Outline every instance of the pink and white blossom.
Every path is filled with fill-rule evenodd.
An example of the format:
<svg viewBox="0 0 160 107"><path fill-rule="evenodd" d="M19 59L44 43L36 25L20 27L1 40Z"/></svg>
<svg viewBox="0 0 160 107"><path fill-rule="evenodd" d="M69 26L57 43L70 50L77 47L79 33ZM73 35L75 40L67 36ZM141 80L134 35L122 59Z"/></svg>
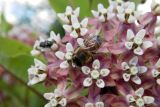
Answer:
<svg viewBox="0 0 160 107"><path fill-rule="evenodd" d="M89 77L85 78L84 82L83 80L83 85L86 87L88 87L92 85L94 80L96 80L96 83L97 87L102 88L106 87L105 86L105 83L103 79L101 78L108 76L110 72L110 70L106 68L102 68L101 70L100 65L100 61L97 59L93 61L92 65L92 69L90 69L90 68L86 66L82 66L82 68L81 69L84 74L88 76Z"/></svg>

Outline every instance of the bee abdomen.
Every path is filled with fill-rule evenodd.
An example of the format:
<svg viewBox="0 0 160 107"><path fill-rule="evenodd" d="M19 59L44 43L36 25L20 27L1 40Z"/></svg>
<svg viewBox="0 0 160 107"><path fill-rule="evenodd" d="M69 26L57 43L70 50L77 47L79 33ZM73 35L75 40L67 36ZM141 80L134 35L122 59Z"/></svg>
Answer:
<svg viewBox="0 0 160 107"><path fill-rule="evenodd" d="M82 66L87 63L91 61L92 59L90 55L89 56L87 52L82 52L84 51L80 52L74 57L73 58L73 63L77 66Z"/></svg>

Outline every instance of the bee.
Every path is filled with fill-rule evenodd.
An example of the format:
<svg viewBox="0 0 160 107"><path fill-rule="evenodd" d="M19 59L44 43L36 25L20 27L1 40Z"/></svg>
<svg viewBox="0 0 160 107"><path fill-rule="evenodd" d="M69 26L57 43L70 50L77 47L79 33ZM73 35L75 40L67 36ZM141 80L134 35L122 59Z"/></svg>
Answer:
<svg viewBox="0 0 160 107"><path fill-rule="evenodd" d="M52 44L53 46L54 41L50 41L46 40L46 41L40 43L40 47L45 48L51 48Z"/></svg>
<svg viewBox="0 0 160 107"><path fill-rule="evenodd" d="M76 49L74 54L72 60L75 65L79 67L83 66L85 64L89 63L93 61L93 56L97 50L98 50L101 45L102 41L101 37L99 35L95 35L97 36L94 36L85 40L84 43L85 47L83 48L84 47L79 47Z"/></svg>

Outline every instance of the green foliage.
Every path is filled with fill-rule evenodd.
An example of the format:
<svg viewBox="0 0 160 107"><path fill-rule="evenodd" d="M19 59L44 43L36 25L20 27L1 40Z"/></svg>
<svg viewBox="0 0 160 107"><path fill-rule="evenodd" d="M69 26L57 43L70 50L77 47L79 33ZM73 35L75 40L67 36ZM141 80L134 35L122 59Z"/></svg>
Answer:
<svg viewBox="0 0 160 107"><path fill-rule="evenodd" d="M30 54L30 52L32 48L22 43L15 40L7 39L9 38L0 37L0 65L4 67L7 71L7 72L13 76L15 80L15 84L11 85L12 84L8 84L2 79L0 79L0 91L2 91L7 97L7 98L1 105L0 103L0 107L13 107L13 105L16 107L44 107L42 106L46 103L44 99L43 98L42 94L47 91L43 85L42 84L40 85L41 86L35 85L39 87L31 87L27 86L27 78L28 80L27 70L33 63L33 58Z"/></svg>
<svg viewBox="0 0 160 107"><path fill-rule="evenodd" d="M0 34L3 34L0 36L6 36L4 35L8 33L7 32L13 27L5 20L3 13L1 14L0 15L0 26L1 26L0 30Z"/></svg>
<svg viewBox="0 0 160 107"><path fill-rule="evenodd" d="M51 25L51 29L50 27L51 31L54 31L57 35L58 33L63 37L65 34L64 30L60 22L58 21L60 20L56 20L53 25L52 27ZM49 33L48 36L50 33L49 31Z"/></svg>
<svg viewBox="0 0 160 107"><path fill-rule="evenodd" d="M106 8L108 5L108 0L49 0L51 4L51 5L57 13L63 13L65 10L66 6L69 6L67 5L74 7L72 8L80 7L80 17L82 18L86 17L91 16L91 10L93 9L97 9L97 4L100 3L102 3Z"/></svg>
<svg viewBox="0 0 160 107"><path fill-rule="evenodd" d="M31 65L33 62L33 58L34 57L30 56L30 52L31 48L30 47L19 42L15 40L11 40L6 38L0 37L0 44L1 42L0 49L0 64L6 68L6 69L10 71L15 75L16 75L23 80L27 81L27 70Z"/></svg>

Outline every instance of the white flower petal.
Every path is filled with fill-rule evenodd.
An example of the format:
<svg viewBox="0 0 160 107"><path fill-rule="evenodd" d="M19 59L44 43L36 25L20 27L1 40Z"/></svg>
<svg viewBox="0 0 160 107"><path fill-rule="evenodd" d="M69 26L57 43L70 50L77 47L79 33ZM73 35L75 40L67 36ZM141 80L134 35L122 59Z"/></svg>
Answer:
<svg viewBox="0 0 160 107"><path fill-rule="evenodd" d="M60 68L65 69L69 67L69 63L67 61L63 61L60 65Z"/></svg>
<svg viewBox="0 0 160 107"><path fill-rule="evenodd" d="M129 62L130 65L136 66L138 62L138 57L136 56L134 56Z"/></svg>
<svg viewBox="0 0 160 107"><path fill-rule="evenodd" d="M93 103L87 103L86 102L85 107L94 107Z"/></svg>
<svg viewBox="0 0 160 107"><path fill-rule="evenodd" d="M131 50L133 46L133 42L125 42L125 47L129 50Z"/></svg>
<svg viewBox="0 0 160 107"><path fill-rule="evenodd" d="M75 30L71 32L70 36L74 38L78 38L78 35L76 31Z"/></svg>
<svg viewBox="0 0 160 107"><path fill-rule="evenodd" d="M50 103L50 107L56 107L58 105L58 101L55 99L51 99L49 103Z"/></svg>
<svg viewBox="0 0 160 107"><path fill-rule="evenodd" d="M66 18L65 14L61 13L58 13L57 15L63 22L68 23L69 23L69 21L67 17Z"/></svg>
<svg viewBox="0 0 160 107"><path fill-rule="evenodd" d="M63 107L65 107L67 104L67 99L66 98L62 98L59 102L59 104Z"/></svg>
<svg viewBox="0 0 160 107"><path fill-rule="evenodd" d="M131 76L132 75L136 75L138 72L138 68L136 66L132 66L130 69Z"/></svg>
<svg viewBox="0 0 160 107"><path fill-rule="evenodd" d="M106 87L105 86L105 83L102 79L98 79L96 82L97 87L102 88Z"/></svg>
<svg viewBox="0 0 160 107"><path fill-rule="evenodd" d="M100 72L101 76L103 76L104 77L109 75L110 71L109 69L101 69Z"/></svg>
<svg viewBox="0 0 160 107"><path fill-rule="evenodd" d="M135 37L134 39L134 43L138 45L141 45L143 43L143 39L139 38L140 37Z"/></svg>
<svg viewBox="0 0 160 107"><path fill-rule="evenodd" d="M144 96L143 99L145 104L150 104L154 103L154 98L150 96Z"/></svg>
<svg viewBox="0 0 160 107"><path fill-rule="evenodd" d="M47 105L46 103L44 107L51 107L50 103L47 103Z"/></svg>
<svg viewBox="0 0 160 107"><path fill-rule="evenodd" d="M92 68L97 69L101 68L100 67L100 63L98 59L94 60L94 61L92 65Z"/></svg>
<svg viewBox="0 0 160 107"><path fill-rule="evenodd" d="M134 102L135 101L135 97L134 99L133 95L130 95L130 94L126 96L127 101L130 103L130 102Z"/></svg>
<svg viewBox="0 0 160 107"><path fill-rule="evenodd" d="M89 77L87 78L83 81L83 86L87 87L91 86L93 82L92 80L93 79Z"/></svg>
<svg viewBox="0 0 160 107"><path fill-rule="evenodd" d="M111 20L115 15L115 13L111 13L111 12L107 14L107 20Z"/></svg>
<svg viewBox="0 0 160 107"><path fill-rule="evenodd" d="M84 74L88 75L90 72L90 68L86 66L82 66L82 68L81 69Z"/></svg>
<svg viewBox="0 0 160 107"><path fill-rule="evenodd" d="M147 72L147 67L145 66L139 66L138 69L138 73L142 74L143 73Z"/></svg>
<svg viewBox="0 0 160 107"><path fill-rule="evenodd" d="M34 75L38 74L38 70L40 70L34 66L31 66L28 70L28 75L31 76L29 75Z"/></svg>
<svg viewBox="0 0 160 107"><path fill-rule="evenodd" d="M71 15L73 10L72 11L72 7L71 6L67 6L66 9L65 15L66 14L67 15Z"/></svg>
<svg viewBox="0 0 160 107"><path fill-rule="evenodd" d="M139 107L143 107L144 106L144 102L142 98L138 98L136 101L136 105Z"/></svg>
<svg viewBox="0 0 160 107"><path fill-rule="evenodd" d="M118 14L122 14L124 12L124 8L120 7L122 6L117 6L117 8Z"/></svg>
<svg viewBox="0 0 160 107"><path fill-rule="evenodd" d="M36 69L37 68L40 70L46 71L47 67L46 65L39 60L35 58L34 61Z"/></svg>
<svg viewBox="0 0 160 107"><path fill-rule="evenodd" d="M91 77L94 79L98 79L100 75L99 71L95 70L92 70L91 73Z"/></svg>
<svg viewBox="0 0 160 107"><path fill-rule="evenodd" d="M88 18L84 18L81 22L80 25L81 23L82 27L87 27L88 23Z"/></svg>
<svg viewBox="0 0 160 107"><path fill-rule="evenodd" d="M160 74L160 72L158 70L154 69L152 71L152 76L155 77L159 76Z"/></svg>
<svg viewBox="0 0 160 107"><path fill-rule="evenodd" d="M93 15L93 16L97 18L99 16L99 12L93 10L91 11Z"/></svg>
<svg viewBox="0 0 160 107"><path fill-rule="evenodd" d="M29 80L28 85L33 85L40 82L45 80L47 75L47 74L44 73L42 74L33 75L33 77L29 77Z"/></svg>
<svg viewBox="0 0 160 107"><path fill-rule="evenodd" d="M139 19L141 15L141 11L134 11L134 16L137 18L135 19Z"/></svg>
<svg viewBox="0 0 160 107"><path fill-rule="evenodd" d="M107 10L108 9L104 8L99 11L99 12L104 15L105 14L107 14Z"/></svg>
<svg viewBox="0 0 160 107"><path fill-rule="evenodd" d="M87 28L80 28L80 32L81 36L83 36L87 34L88 30Z"/></svg>
<svg viewBox="0 0 160 107"><path fill-rule="evenodd" d="M121 66L123 70L126 70L130 68L128 64L129 63L123 62L122 62Z"/></svg>
<svg viewBox="0 0 160 107"><path fill-rule="evenodd" d="M128 23L134 23L136 20L136 18L132 15L130 15L128 21Z"/></svg>
<svg viewBox="0 0 160 107"><path fill-rule="evenodd" d="M80 12L80 8L78 7L74 10L74 14L77 18L78 17Z"/></svg>
<svg viewBox="0 0 160 107"><path fill-rule="evenodd" d="M139 89L135 91L135 95L141 97L143 96L144 92L144 88L139 88Z"/></svg>
<svg viewBox="0 0 160 107"><path fill-rule="evenodd" d="M72 26L70 25L63 25L63 27L65 31L70 33L71 31L72 33Z"/></svg>
<svg viewBox="0 0 160 107"><path fill-rule="evenodd" d="M138 55L143 55L144 51L143 52L142 48L138 47L135 49L134 48L134 53Z"/></svg>
<svg viewBox="0 0 160 107"><path fill-rule="evenodd" d="M130 80L131 74L124 73L123 76L124 81L128 82Z"/></svg>
<svg viewBox="0 0 160 107"><path fill-rule="evenodd" d="M104 8L103 4L99 3L98 6L98 11L101 11L103 8L104 10Z"/></svg>
<svg viewBox="0 0 160 107"><path fill-rule="evenodd" d="M132 76L132 80L135 84L139 84L137 85L141 84L141 80L138 76L134 76L133 78Z"/></svg>
<svg viewBox="0 0 160 107"><path fill-rule="evenodd" d="M131 10L132 12L135 11L135 3L134 2L130 2L129 6L128 6Z"/></svg>
<svg viewBox="0 0 160 107"><path fill-rule="evenodd" d="M141 29L136 35L136 37L143 39L146 33L146 30L145 29Z"/></svg>
<svg viewBox="0 0 160 107"><path fill-rule="evenodd" d="M44 95L43 95L45 99L50 100L54 97L54 93L44 93Z"/></svg>
<svg viewBox="0 0 160 107"><path fill-rule="evenodd" d="M58 33L56 36L55 32L51 31L50 34L51 39L52 37L58 44L61 40L60 35Z"/></svg>
<svg viewBox="0 0 160 107"><path fill-rule="evenodd" d="M41 41L40 40L36 40L34 45L33 47L35 50L38 46L39 47ZM40 36L39 38L41 38Z"/></svg>
<svg viewBox="0 0 160 107"><path fill-rule="evenodd" d="M39 82L44 81L46 79L47 75L48 74L45 73L37 75L39 76Z"/></svg>
<svg viewBox="0 0 160 107"><path fill-rule="evenodd" d="M78 29L80 26L80 24L77 17L74 15L72 15L71 18L72 25L74 29Z"/></svg>
<svg viewBox="0 0 160 107"><path fill-rule="evenodd" d="M57 58L62 59L60 60L64 60L65 53L61 52L62 51L57 51L55 54Z"/></svg>
<svg viewBox="0 0 160 107"><path fill-rule="evenodd" d="M155 65L157 68L160 68L160 58L159 58Z"/></svg>
<svg viewBox="0 0 160 107"><path fill-rule="evenodd" d="M105 22L105 18L104 15L102 15L98 18L100 22Z"/></svg>
<svg viewBox="0 0 160 107"><path fill-rule="evenodd" d="M104 103L102 102L96 102L95 107L104 107Z"/></svg>
<svg viewBox="0 0 160 107"><path fill-rule="evenodd" d="M160 84L160 79L157 79L156 81L159 86Z"/></svg>
<svg viewBox="0 0 160 107"><path fill-rule="evenodd" d="M125 20L125 14L117 14L118 19L122 22L126 21Z"/></svg>
<svg viewBox="0 0 160 107"><path fill-rule="evenodd" d="M132 30L130 29L128 29L127 32L127 39L128 41L134 38L135 35L134 34Z"/></svg>
<svg viewBox="0 0 160 107"><path fill-rule="evenodd" d="M33 56L36 56L41 54L41 52L35 49L34 48L31 52L32 57Z"/></svg>
<svg viewBox="0 0 160 107"><path fill-rule="evenodd" d="M71 43L67 43L66 46L66 51L69 52L73 52L74 51L73 47Z"/></svg>
<svg viewBox="0 0 160 107"><path fill-rule="evenodd" d="M77 42L80 47L85 47L84 43L84 39L80 38L79 39L78 37Z"/></svg>
<svg viewBox="0 0 160 107"><path fill-rule="evenodd" d="M153 46L153 43L150 41L144 41L142 45L143 49L147 49Z"/></svg>

